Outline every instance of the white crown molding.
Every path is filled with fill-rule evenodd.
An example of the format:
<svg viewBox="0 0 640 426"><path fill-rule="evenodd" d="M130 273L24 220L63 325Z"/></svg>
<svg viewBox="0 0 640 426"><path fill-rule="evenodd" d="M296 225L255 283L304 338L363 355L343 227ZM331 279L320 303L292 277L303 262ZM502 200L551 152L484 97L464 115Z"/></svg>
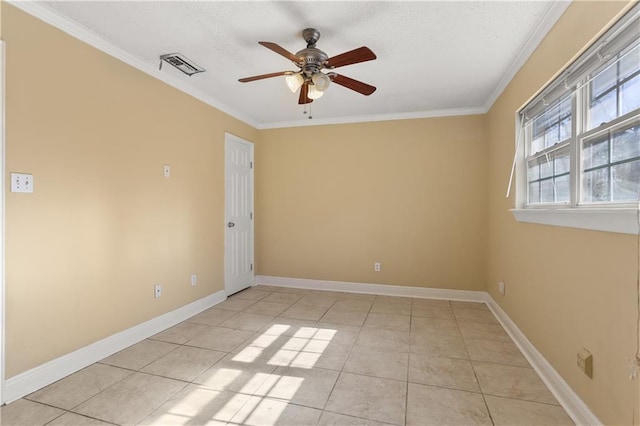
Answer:
<svg viewBox="0 0 640 426"><path fill-rule="evenodd" d="M110 55L143 72L259 130L281 128L382 121L429 118L483 114L489 110L495 101L502 93L512 79L556 22L570 4L570 0L562 0L553 2L538 25L529 37L524 47L505 73L496 87L483 106L479 107L424 111L392 114L382 114L337 118L261 123L254 120L212 97L202 93L187 82L179 78L160 71L133 55L108 42L88 29L71 20L64 17L37 1L5 0L10 4L24 11L105 53Z"/></svg>
<svg viewBox="0 0 640 426"><path fill-rule="evenodd" d="M262 124L257 127L259 130L268 129L298 127L303 127L338 124L347 124L367 122L401 120L455 116L460 116L482 114L486 112L483 108L458 108L460 109L437 110L405 113L389 114L364 115L360 116L351 116L340 118L314 119L312 120L307 119L283 122L275 122Z"/></svg>
<svg viewBox="0 0 640 426"><path fill-rule="evenodd" d="M486 293L486 297L485 301L490 309L525 357L529 362L570 417L578 425L601 425L600 420L591 412L587 406L552 366L527 338L524 334L490 295Z"/></svg>
<svg viewBox="0 0 640 426"><path fill-rule="evenodd" d="M255 281L257 285L262 284L282 287L355 293L423 298L431 298L486 303L489 308L552 393L574 422L579 425L602 425L599 420L560 375L534 346L492 297L486 291L475 291L440 289L360 283L340 282L268 276L256 276Z"/></svg>
<svg viewBox="0 0 640 426"><path fill-rule="evenodd" d="M257 129L257 123L238 111L199 91L182 79L162 72L155 67L151 66L137 57L108 42L101 37L75 22L64 17L36 1L5 0L9 4L39 19L107 54L201 101Z"/></svg>
<svg viewBox="0 0 640 426"><path fill-rule="evenodd" d="M547 11L536 27L527 38L527 41L520 52L511 64L500 80L498 84L485 103L483 109L485 113L488 112L494 103L502 93L520 69L534 52L538 46L570 4L572 0L561 0L552 2Z"/></svg>
<svg viewBox="0 0 640 426"><path fill-rule="evenodd" d="M67 376L100 360L156 334L181 322L227 299L225 291L222 290L184 306L96 342L85 347L60 357L6 380L2 403L9 403L18 399Z"/></svg>
<svg viewBox="0 0 640 426"><path fill-rule="evenodd" d="M131 66L233 117L259 130L280 128L368 122L459 116L481 114L486 113L487 109L480 107L425 111L391 114L383 114L359 116L348 116L341 118L336 118L263 123L258 122L212 97L202 93L182 79L160 71L155 67L151 66L137 57L110 43L88 29L48 8L39 1L5 0L10 4L35 17L53 26L103 52L118 59Z"/></svg>

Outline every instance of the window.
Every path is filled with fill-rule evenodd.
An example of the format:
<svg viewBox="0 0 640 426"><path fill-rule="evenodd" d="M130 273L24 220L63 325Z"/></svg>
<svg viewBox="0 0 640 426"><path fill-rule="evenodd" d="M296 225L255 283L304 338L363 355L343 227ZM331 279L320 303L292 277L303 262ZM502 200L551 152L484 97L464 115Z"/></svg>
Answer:
<svg viewBox="0 0 640 426"><path fill-rule="evenodd" d="M518 163L518 182L515 213L524 210L552 213L559 210L571 212L620 209L637 210L640 199L640 5L636 5L602 37L519 112L520 124L518 144L522 143L521 159ZM531 213L519 216L533 217ZM637 222L634 233L638 232Z"/></svg>
<svg viewBox="0 0 640 426"><path fill-rule="evenodd" d="M570 139L572 135L572 124L571 97L565 97L543 111L530 125L528 141L529 154L527 171L528 183L528 204L549 203L568 203L570 198Z"/></svg>
<svg viewBox="0 0 640 426"><path fill-rule="evenodd" d="M637 201L639 197L640 175L640 126L636 121L618 128L613 127L584 140L582 144L582 202L586 204L591 203L620 203Z"/></svg>
<svg viewBox="0 0 640 426"><path fill-rule="evenodd" d="M640 105L640 46L618 55L617 60L612 64L596 72L588 87L589 95L589 103L588 107L589 119L587 130L595 128L623 115L638 109Z"/></svg>

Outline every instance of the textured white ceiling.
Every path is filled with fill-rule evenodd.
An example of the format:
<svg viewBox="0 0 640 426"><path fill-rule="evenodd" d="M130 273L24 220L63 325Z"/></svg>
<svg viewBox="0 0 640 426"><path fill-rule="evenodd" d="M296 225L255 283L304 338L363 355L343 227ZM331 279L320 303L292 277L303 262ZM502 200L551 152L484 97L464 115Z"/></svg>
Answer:
<svg viewBox="0 0 640 426"><path fill-rule="evenodd" d="M178 86L258 128L471 113L484 112L567 5L549 1L421 2L350 1L338 2L294 1L290 2L244 1L133 1L65 1L39 3L38 8L53 16L75 35L79 32L89 33L89 39L125 52L138 61L138 66L169 82L178 82ZM378 90L368 97L333 84L322 98L311 104L312 121L302 114L303 107L297 104L298 95L288 90L282 77L239 84L239 78L260 74L296 69L288 60L259 45L257 41L272 41L294 53L306 46L300 34L307 27L317 28L322 34L317 46L331 56L365 45L377 53L377 60L339 68L339 73L376 86ZM166 65L158 72L159 55L178 51L208 71L189 77Z"/></svg>

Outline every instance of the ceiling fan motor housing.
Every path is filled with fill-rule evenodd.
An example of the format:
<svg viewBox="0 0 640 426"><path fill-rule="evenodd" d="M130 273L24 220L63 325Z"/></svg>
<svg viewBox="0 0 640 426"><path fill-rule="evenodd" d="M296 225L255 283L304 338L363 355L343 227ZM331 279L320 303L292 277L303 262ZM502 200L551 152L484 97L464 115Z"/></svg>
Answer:
<svg viewBox="0 0 640 426"><path fill-rule="evenodd" d="M320 72L328 58L327 54L319 49L314 47L308 47L296 53L296 56L301 59L302 63L301 68L306 76L311 76L316 73Z"/></svg>
<svg viewBox="0 0 640 426"><path fill-rule="evenodd" d="M302 63L301 68L307 80L315 74L319 73L328 59L328 55L321 50L315 47L316 44L320 37L320 32L314 28L308 28L303 30L302 35L307 44L307 47L297 52L296 56L301 59Z"/></svg>
<svg viewBox="0 0 640 426"><path fill-rule="evenodd" d="M316 29L312 28L308 28L304 30L303 30L302 34L303 38L307 43L307 47L314 47L320 37L320 32Z"/></svg>

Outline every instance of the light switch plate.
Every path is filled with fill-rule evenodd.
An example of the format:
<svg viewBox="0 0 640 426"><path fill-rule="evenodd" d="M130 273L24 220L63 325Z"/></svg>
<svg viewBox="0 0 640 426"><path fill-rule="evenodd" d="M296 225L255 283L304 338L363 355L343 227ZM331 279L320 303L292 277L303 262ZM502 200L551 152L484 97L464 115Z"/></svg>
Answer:
<svg viewBox="0 0 640 426"><path fill-rule="evenodd" d="M33 175L29 174L19 173L11 173L11 192L22 193L33 193Z"/></svg>

